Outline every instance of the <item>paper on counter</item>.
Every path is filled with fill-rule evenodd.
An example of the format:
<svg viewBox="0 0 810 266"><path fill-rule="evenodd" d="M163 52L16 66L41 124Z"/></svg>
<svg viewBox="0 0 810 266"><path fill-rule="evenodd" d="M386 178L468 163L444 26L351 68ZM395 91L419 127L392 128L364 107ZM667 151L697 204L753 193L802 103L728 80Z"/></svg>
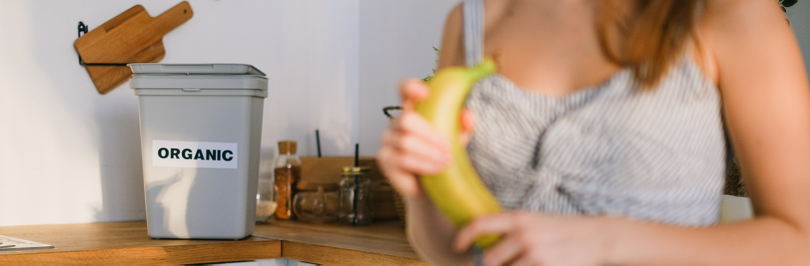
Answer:
<svg viewBox="0 0 810 266"><path fill-rule="evenodd" d="M0 235L0 252L10 250L22 250L35 249L54 248L50 245L21 239Z"/></svg>

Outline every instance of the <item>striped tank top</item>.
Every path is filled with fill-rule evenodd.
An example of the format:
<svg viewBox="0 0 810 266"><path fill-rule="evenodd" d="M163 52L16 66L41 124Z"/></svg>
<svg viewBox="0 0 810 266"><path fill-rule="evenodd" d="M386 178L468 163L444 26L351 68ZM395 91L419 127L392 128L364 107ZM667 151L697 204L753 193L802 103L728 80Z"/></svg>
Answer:
<svg viewBox="0 0 810 266"><path fill-rule="evenodd" d="M705 226L717 223L726 165L726 145L718 90L686 52L669 70L653 90L640 90L629 68L621 70L602 84L563 96L546 95L522 89L503 76L496 74L486 77L475 84L466 103L478 122L467 150L474 165L485 184L507 210L521 209L536 212L566 215L609 215L686 226ZM483 0L467 0L464 5L464 38L467 64L471 66L482 60L484 24Z"/></svg>

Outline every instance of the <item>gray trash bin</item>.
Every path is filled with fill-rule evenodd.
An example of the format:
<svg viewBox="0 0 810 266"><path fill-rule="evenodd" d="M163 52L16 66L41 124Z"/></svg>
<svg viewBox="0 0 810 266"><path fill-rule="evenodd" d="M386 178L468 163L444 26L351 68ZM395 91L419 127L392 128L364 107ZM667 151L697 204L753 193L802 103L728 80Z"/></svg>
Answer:
<svg viewBox="0 0 810 266"><path fill-rule="evenodd" d="M267 80L262 72L249 65L231 64L130 64L134 74L130 85L139 99L140 123L148 234L154 238L209 239L241 239L253 233L255 225L255 211L263 106L264 99L267 95Z"/></svg>

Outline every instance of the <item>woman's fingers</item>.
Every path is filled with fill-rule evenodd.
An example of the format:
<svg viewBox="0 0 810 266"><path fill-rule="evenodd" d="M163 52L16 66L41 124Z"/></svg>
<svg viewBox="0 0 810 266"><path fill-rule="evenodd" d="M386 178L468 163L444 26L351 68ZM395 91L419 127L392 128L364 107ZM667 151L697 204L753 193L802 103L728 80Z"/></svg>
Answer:
<svg viewBox="0 0 810 266"><path fill-rule="evenodd" d="M449 139L447 139L441 134L423 117L417 113L412 111L405 111L397 120L393 126L394 130L401 131L403 134L416 136L424 140L434 146L441 151L448 152L450 147Z"/></svg>
<svg viewBox="0 0 810 266"><path fill-rule="evenodd" d="M449 163L450 158L447 152L433 146L429 143L418 136L402 134L395 131L389 131L385 133L383 138L384 146L389 147L394 150L392 157L393 163L398 166L402 170L418 174L433 174L442 170Z"/></svg>
<svg viewBox="0 0 810 266"><path fill-rule="evenodd" d="M544 237L536 231L531 229L542 226L540 223L542 219L536 214L532 214L527 212L519 211L480 217L475 219L459 231L454 246L456 252L463 252L471 246L476 238L485 235L501 235L502 239L494 246L485 252L483 259L485 265L537 265L541 261L530 255L537 255L538 242L537 244L538 237ZM527 256L532 257L527 260ZM523 264L527 262L531 264Z"/></svg>
<svg viewBox="0 0 810 266"><path fill-rule="evenodd" d="M442 148L437 147L428 141L419 136L411 134L403 134L393 131L384 135L385 145L393 147L399 151L399 153L405 157L413 157L417 160L422 161L426 164L431 164L443 168L450 162L451 158L447 150Z"/></svg>
<svg viewBox="0 0 810 266"><path fill-rule="evenodd" d="M461 145L466 146L469 142L472 136L472 133L476 123L473 113L468 109L464 108L461 113L461 134L459 138Z"/></svg>
<svg viewBox="0 0 810 266"><path fill-rule="evenodd" d="M383 134L383 146L378 155L378 160L386 175L397 190L404 195L409 196L418 195L420 189L415 174L434 174L439 172L449 165L451 158L449 154L449 141L437 132L433 128L423 117L412 111L404 111L402 115L392 123L392 128Z"/></svg>
<svg viewBox="0 0 810 266"><path fill-rule="evenodd" d="M475 239L483 235L502 235L514 228L515 224L513 219L510 213L502 213L493 215L480 217L474 219L467 225L459 231L454 242L454 248L456 252L463 253L471 247Z"/></svg>
<svg viewBox="0 0 810 266"><path fill-rule="evenodd" d="M519 259L521 254L525 252L525 245L514 235L506 234L502 240L496 245L492 247L484 254L483 261L485 265L506 265Z"/></svg>
<svg viewBox="0 0 810 266"><path fill-rule="evenodd" d="M429 93L429 89L426 83L421 80L417 79L410 79L405 81L400 84L400 92L403 103L403 109L408 110L412 110L417 102L427 98Z"/></svg>
<svg viewBox="0 0 810 266"><path fill-rule="evenodd" d="M403 194L419 193L420 189L416 178L417 174L435 174L440 172L450 164L452 159L450 153L451 141L439 132L422 116L414 111L416 103L428 97L429 89L425 83L418 79L405 80L400 85L400 91L403 102L403 113L391 122L391 127L383 136L383 146L378 154L378 160L382 169L395 187ZM469 111L464 110L461 119L463 133L461 137L462 144L466 144L475 121Z"/></svg>
<svg viewBox="0 0 810 266"><path fill-rule="evenodd" d="M414 79L410 79L401 83L400 87L400 91L403 102L403 114L400 118L403 122L395 122L394 127L400 126L405 129L413 129L413 133L426 136L437 145L443 145L448 144L446 139L440 136L427 121L422 117L417 115L418 119L414 117L408 117L408 114L415 116L414 110L416 103L428 97L429 93L429 87L422 80ZM472 112L466 108L461 111L461 134L459 137L460 142L464 147L468 143L472 135L472 131L476 123Z"/></svg>
<svg viewBox="0 0 810 266"><path fill-rule="evenodd" d="M449 164L450 159L449 152L449 142L436 132L428 122L414 111L415 104L427 97L429 90L424 82L416 79L412 79L400 83L400 91L403 102L403 111L399 118L392 121L390 129L383 134L382 140L383 144L378 154L378 161L383 171L395 188L404 196L416 196L420 193L421 189L416 178L416 174L426 174L438 172Z"/></svg>
<svg viewBox="0 0 810 266"><path fill-rule="evenodd" d="M485 235L501 235L502 239L497 244L486 251L483 258L486 265L512 265L516 266L531 265L598 265L604 262L610 256L605 252L615 240L616 229L611 226L611 222L602 217L582 217L550 216L522 211L517 211L476 218L458 232L453 247L456 252L462 252L468 249L476 238Z"/></svg>
<svg viewBox="0 0 810 266"><path fill-rule="evenodd" d="M416 197L420 192L420 188L414 175L405 171L396 164L397 158L397 153L393 148L384 146L378 153L377 159L385 175L400 194L407 197Z"/></svg>

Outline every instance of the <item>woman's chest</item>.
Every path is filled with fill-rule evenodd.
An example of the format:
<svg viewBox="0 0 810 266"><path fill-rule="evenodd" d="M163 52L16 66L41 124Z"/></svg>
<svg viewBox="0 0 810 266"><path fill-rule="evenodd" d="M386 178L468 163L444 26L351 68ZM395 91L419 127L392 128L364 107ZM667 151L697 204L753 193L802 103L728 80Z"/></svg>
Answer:
<svg viewBox="0 0 810 266"><path fill-rule="evenodd" d="M611 62L603 55L597 34L595 13L593 5L566 1L506 1L502 3L491 3L493 8L487 7L484 37L484 54L494 58L499 67L499 73L508 78L522 88L546 94L560 96L569 94L584 88L593 86L601 83L620 70L619 66Z"/></svg>
<svg viewBox="0 0 810 266"><path fill-rule="evenodd" d="M491 76L476 84L466 103L475 116L477 124L471 144L473 161L486 162L507 173L515 173L559 166L558 160L567 163L576 162L577 166L569 169L579 169L603 165L612 166L628 163L633 164L659 155L670 158L681 156L698 159L705 149L721 155L725 144L720 113L720 97L715 87L703 76L695 65L689 62L682 62L652 90L638 90L629 70L624 70L603 84L562 97L540 94L523 90L502 76Z"/></svg>
<svg viewBox="0 0 810 266"><path fill-rule="evenodd" d="M650 190L665 193L703 189L714 192L721 183L725 159L725 141L720 114L719 95L714 87L700 73L698 68L690 63L682 63L652 91L635 91L633 78L628 71L622 71L603 85L561 97L536 94L517 88L502 76L492 76L478 83L466 103L475 116L477 124L468 148L468 153L477 171L486 185L494 192L506 207L523 208L526 202L543 203L550 197L568 202L575 198L576 206L603 202L600 197L628 196L623 201L638 202L651 202L646 196ZM582 210L600 210L598 204ZM581 198L576 195L598 196Z"/></svg>

